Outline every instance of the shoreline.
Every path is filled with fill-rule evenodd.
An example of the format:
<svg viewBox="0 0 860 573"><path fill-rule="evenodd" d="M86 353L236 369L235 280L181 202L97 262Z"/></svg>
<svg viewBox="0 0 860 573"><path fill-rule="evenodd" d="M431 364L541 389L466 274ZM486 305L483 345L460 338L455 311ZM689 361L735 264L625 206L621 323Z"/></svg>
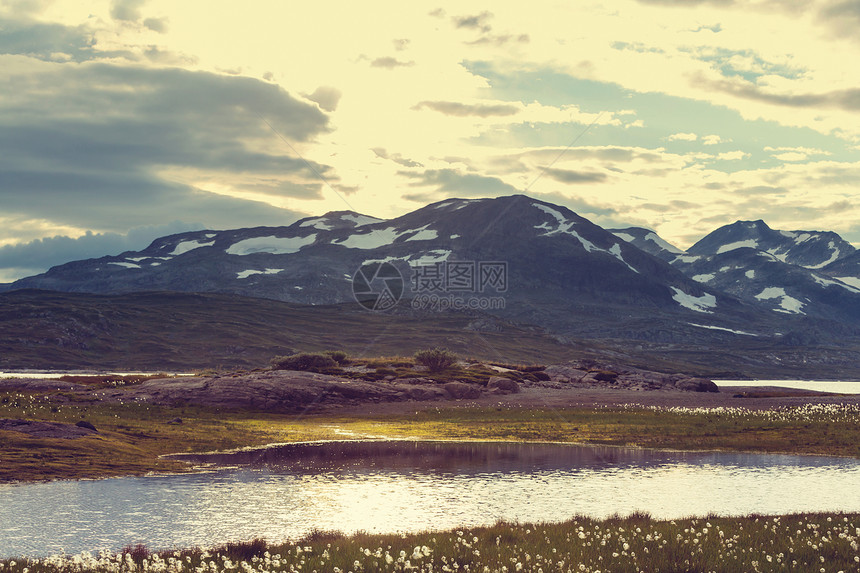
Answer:
<svg viewBox="0 0 860 573"><path fill-rule="evenodd" d="M146 402L114 402L99 397L101 392L64 391L54 395L41 390L18 391L20 408L10 411L10 404L0 404L0 418L19 418L74 428L75 421L91 420L99 431L76 439L30 436L20 431L3 431L5 468L0 468L0 483L22 484L66 480L189 473L189 469L174 456L259 448L276 444L387 439L425 441L539 443L556 443L587 446L609 446L680 452L748 453L860 459L858 424L771 422L768 418L799 408L848 412L853 422L860 411L860 395L838 395L786 389L763 397L735 397L745 390L762 390L756 387L735 387L733 392L699 392L576 387L564 388L524 387L517 393L498 395L484 394L478 399L359 402L352 404L317 404L317 408L294 412L259 411L183 406L160 406ZM55 403L45 396L63 399Z"/></svg>

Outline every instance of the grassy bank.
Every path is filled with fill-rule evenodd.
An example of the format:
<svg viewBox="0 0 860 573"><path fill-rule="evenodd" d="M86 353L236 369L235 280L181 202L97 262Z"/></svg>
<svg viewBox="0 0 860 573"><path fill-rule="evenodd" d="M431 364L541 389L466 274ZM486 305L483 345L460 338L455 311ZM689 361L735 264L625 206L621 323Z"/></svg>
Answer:
<svg viewBox="0 0 860 573"><path fill-rule="evenodd" d="M677 572L758 572L781 571L816 572L857 571L860 566L860 514L819 513L780 516L710 517L660 521L643 515L597 520L581 517L559 524L519 524L501 523L488 527L404 535L377 535L357 534L348 538L334 532L317 532L295 543L269 545L265 541L239 542L208 550L189 549L150 554L145 546L130 547L122 554L59 556L42 559L9 559L0 562L0 572L21 573L159 571L174 572L327 571L336 572L385 571L552 572Z"/></svg>
<svg viewBox="0 0 860 573"><path fill-rule="evenodd" d="M168 453L226 449L277 442L376 437L435 439L553 441L679 449L710 449L832 455L860 457L860 410L855 406L812 406L766 411L731 408L698 409L625 407L601 408L450 408L415 402L410 413L384 416L319 414L304 415L251 412L227 412L189 407L175 408L133 403L103 403L69 392L64 403L57 403L58 394L0 393L0 418L8 418L70 423L86 420L98 429L98 434L76 439L36 437L16 431L0 431L0 482L111 476L180 471L186 468L185 464L158 457Z"/></svg>

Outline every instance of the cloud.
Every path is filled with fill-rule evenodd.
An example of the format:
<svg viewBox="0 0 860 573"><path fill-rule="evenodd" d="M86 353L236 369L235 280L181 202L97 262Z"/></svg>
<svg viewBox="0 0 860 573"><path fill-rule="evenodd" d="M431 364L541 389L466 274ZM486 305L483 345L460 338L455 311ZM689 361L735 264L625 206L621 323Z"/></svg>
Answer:
<svg viewBox="0 0 860 573"><path fill-rule="evenodd" d="M515 194L520 192L517 188L496 177L482 175L471 173L464 173L455 169L446 168L442 169L427 170L421 173L398 171L398 174L413 179L409 186L435 186L437 191L462 196L497 196L503 194Z"/></svg>
<svg viewBox="0 0 860 573"><path fill-rule="evenodd" d="M404 157L399 153L389 154L385 148L377 147L371 149L377 157L395 162L396 163L405 167L421 167L424 166L420 163Z"/></svg>
<svg viewBox="0 0 860 573"><path fill-rule="evenodd" d="M860 26L860 3L856 0L831 0L823 6L818 15L818 19L830 27L838 36L858 40L858 36L857 31Z"/></svg>
<svg viewBox="0 0 860 573"><path fill-rule="evenodd" d="M452 19L456 28L460 28L475 29L487 32L491 30L491 26L487 23L494 15L488 11L484 11L479 14L466 16L453 17Z"/></svg>
<svg viewBox="0 0 860 573"><path fill-rule="evenodd" d="M190 216L209 225L256 224L289 218L294 213L252 200L237 199L222 188L225 183L240 192L244 179L256 184L261 178L272 181L283 197L309 193L307 183L318 183L317 172L336 181L327 165L311 163L312 169L282 141L306 142L328 130L328 117L315 106L298 100L278 86L254 79L175 69L143 69L104 64L67 65L39 64L31 73L11 80L0 66L0 198L5 214L49 220L83 229L122 231L154 221Z"/></svg>
<svg viewBox="0 0 860 573"><path fill-rule="evenodd" d="M769 93L757 85L737 79L717 80L706 79L702 74L695 74L694 84L707 89L729 94L740 98L782 106L802 108L832 108L853 112L860 111L860 88L844 89L821 93L789 94L781 94Z"/></svg>
<svg viewBox="0 0 860 573"><path fill-rule="evenodd" d="M490 34L486 34L475 40L465 42L469 45L476 45L487 44L501 46L511 42L524 43L528 43L531 39L528 34L502 34L496 35Z"/></svg>
<svg viewBox="0 0 860 573"><path fill-rule="evenodd" d="M735 190L735 193L743 195L770 195L775 194L784 195L789 193L788 189L784 187L780 187L761 185L739 188Z"/></svg>
<svg viewBox="0 0 860 573"><path fill-rule="evenodd" d="M137 21L141 18L141 13L140 9L146 2L146 0L113 0L110 12L111 17L116 20L132 22Z"/></svg>
<svg viewBox="0 0 860 573"><path fill-rule="evenodd" d="M676 133L669 136L668 139L670 141L696 141L699 137L693 133Z"/></svg>
<svg viewBox="0 0 860 573"><path fill-rule="evenodd" d="M690 8L703 5L726 6L730 6L734 4L734 0L636 0L643 4L655 5L673 7Z"/></svg>
<svg viewBox="0 0 860 573"><path fill-rule="evenodd" d="M147 18L143 20L143 25L147 28L151 30L159 33L163 33L167 32L168 28L168 18Z"/></svg>
<svg viewBox="0 0 860 573"><path fill-rule="evenodd" d="M43 23L25 20L19 21L5 20L3 24L3 28L0 34L0 54L20 54L47 61L58 60L58 61L71 60L80 62L92 59L99 54L94 50L95 40L93 31L84 26L70 27L57 24Z"/></svg>
<svg viewBox="0 0 860 573"><path fill-rule="evenodd" d="M414 65L414 61L401 61L393 57L380 57L371 61L371 66L379 68L393 69L399 67L409 67Z"/></svg>
<svg viewBox="0 0 860 573"><path fill-rule="evenodd" d="M564 169L552 168L546 168L544 172L548 177L560 182L569 184L592 183L605 182L608 178L605 173L576 171Z"/></svg>
<svg viewBox="0 0 860 573"><path fill-rule="evenodd" d="M109 255L116 255L129 250L142 250L157 238L182 232L206 229L203 224L175 221L164 225L153 225L134 228L124 234L116 233L93 233L89 231L80 237L56 236L38 239L28 242L0 247L0 281L9 281L43 272L51 267L72 261Z"/></svg>
<svg viewBox="0 0 860 573"><path fill-rule="evenodd" d="M331 112L335 111L342 95L342 92L336 88L328 86L320 86L311 94L304 96L308 99L318 104L323 111Z"/></svg>
<svg viewBox="0 0 860 573"><path fill-rule="evenodd" d="M49 5L54 1L52 0L6 0L0 8L4 8L11 14L17 16L30 16L34 14L42 12Z"/></svg>
<svg viewBox="0 0 860 573"><path fill-rule="evenodd" d="M426 108L448 115L460 117L473 116L483 117L500 116L509 116L517 113L521 110L516 106L508 104L467 104L449 101L421 101L412 108L418 110Z"/></svg>

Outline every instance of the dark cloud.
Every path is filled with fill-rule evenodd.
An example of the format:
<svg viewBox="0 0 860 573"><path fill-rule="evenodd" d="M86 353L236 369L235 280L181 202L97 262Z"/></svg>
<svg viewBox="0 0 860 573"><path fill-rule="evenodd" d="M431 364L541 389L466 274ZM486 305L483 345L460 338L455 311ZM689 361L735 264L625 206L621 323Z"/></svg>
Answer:
<svg viewBox="0 0 860 573"><path fill-rule="evenodd" d="M371 66L379 68L393 69L399 67L408 67L414 65L414 61L406 61L408 62L401 61L393 57L380 57L371 61Z"/></svg>
<svg viewBox="0 0 860 573"><path fill-rule="evenodd" d="M237 174L245 174L250 182L272 181L271 192L283 196L321 196L317 173L335 181L328 166L313 163L311 168L281 140L307 141L328 129L328 117L315 106L298 100L281 88L256 79L174 69L144 69L101 64L73 66L47 66L47 73L38 71L9 80L0 69L0 198L5 214L47 220L76 227L123 232L129 228L178 217L193 218L209 225L238 226L269 224L291 218L292 213L266 204L219 195L174 182L163 172L191 170L194 179L217 181L222 173L235 184ZM270 142L266 149L250 148L245 141Z"/></svg>
<svg viewBox="0 0 860 573"><path fill-rule="evenodd" d="M342 95L342 92L336 88L328 86L320 86L311 94L304 96L308 99L318 104L323 111L331 112L335 111Z"/></svg>
<svg viewBox="0 0 860 573"><path fill-rule="evenodd" d="M592 183L605 182L608 178L605 173L595 172L586 172L554 168L545 168L544 173L549 177L560 182L569 184Z"/></svg>
<svg viewBox="0 0 860 573"><path fill-rule="evenodd" d="M377 157L395 162L396 163L405 167L422 167L422 164L413 160L404 157L399 153L389 154L385 148L377 147L371 149Z"/></svg>
<svg viewBox="0 0 860 573"><path fill-rule="evenodd" d="M684 8L704 5L727 6L735 5L735 0L637 0L641 3L645 4L672 7L680 7Z"/></svg>
<svg viewBox="0 0 860 573"><path fill-rule="evenodd" d="M205 229L203 224L175 221L165 225L139 227L132 229L127 234L113 233L95 233L89 232L77 238L58 236L43 238L24 243L0 247L0 276L7 276L13 273L20 276L36 274L44 271L51 267L71 261L117 254L131 250L140 250L147 247L155 238L188 231Z"/></svg>
<svg viewBox="0 0 860 573"><path fill-rule="evenodd" d="M392 41L396 51L402 51L408 48L411 40L403 38L401 39L395 39Z"/></svg>
<svg viewBox="0 0 860 573"><path fill-rule="evenodd" d="M761 185L757 186L750 186L736 189L735 193L746 195L754 195L777 194L786 194L790 191L784 187L780 187Z"/></svg>
<svg viewBox="0 0 860 573"><path fill-rule="evenodd" d="M507 44L511 42L524 43L530 42L530 36L527 34L501 34L499 35L487 34L475 40L467 42L465 44L476 45L486 44L500 46Z"/></svg>
<svg viewBox="0 0 860 573"><path fill-rule="evenodd" d="M856 0L836 0L827 2L821 10L818 15L819 20L829 26L831 30L841 37L845 37L856 40L860 39L858 35L858 29L860 29L860 3Z"/></svg>
<svg viewBox="0 0 860 573"><path fill-rule="evenodd" d="M42 12L53 0L5 0L3 3L6 9L12 14L18 16L29 16L36 13Z"/></svg>
<svg viewBox="0 0 860 573"><path fill-rule="evenodd" d="M613 206L607 205L597 205L587 200L577 196L568 196L562 193L556 192L536 194L533 196L540 200L567 207L579 215L599 218L605 221L613 218L619 215L619 210Z"/></svg>
<svg viewBox="0 0 860 573"><path fill-rule="evenodd" d="M456 28L460 28L475 29L487 32L491 30L491 26L487 23L494 15L488 11L484 11L479 14L466 16L452 17L452 19Z"/></svg>
<svg viewBox="0 0 860 573"><path fill-rule="evenodd" d="M429 170L419 173L401 171L397 173L412 179L411 186L437 186L437 191L456 194L463 196L493 196L501 194L515 194L520 192L518 189L496 177L482 175L471 173L466 173L453 169L439 169L437 170Z"/></svg>
<svg viewBox="0 0 860 573"><path fill-rule="evenodd" d="M3 21L0 36L0 54L16 54L25 55L43 60L60 60L87 61L99 54L94 49L95 41L93 31L83 26L74 27L23 20L21 21Z"/></svg>
<svg viewBox="0 0 860 573"><path fill-rule="evenodd" d="M631 43L629 42L617 41L612 43L611 48L622 51L632 51L640 53L657 53L661 54L666 52L663 49L654 47L650 47L640 42Z"/></svg>
<svg viewBox="0 0 860 573"><path fill-rule="evenodd" d="M427 108L448 115L461 117L472 116L484 117L499 116L509 116L520 112L517 106L505 104L481 104L471 105L458 102L444 101L421 101L412 108L420 111L420 109Z"/></svg>
<svg viewBox="0 0 860 573"><path fill-rule="evenodd" d="M810 108L834 108L849 111L860 111L860 88L833 91L817 94L772 94L751 83L738 80L709 80L700 74L696 74L692 83L698 87L703 87L709 90L727 93L741 98L789 107Z"/></svg>
<svg viewBox="0 0 860 573"><path fill-rule="evenodd" d="M159 33L163 33L167 32L168 28L168 18L147 18L143 20L143 25L147 28L151 30Z"/></svg>
<svg viewBox="0 0 860 573"><path fill-rule="evenodd" d="M133 22L139 20L141 17L141 13L140 9L146 2L146 0L113 0L110 12L111 17L116 20Z"/></svg>

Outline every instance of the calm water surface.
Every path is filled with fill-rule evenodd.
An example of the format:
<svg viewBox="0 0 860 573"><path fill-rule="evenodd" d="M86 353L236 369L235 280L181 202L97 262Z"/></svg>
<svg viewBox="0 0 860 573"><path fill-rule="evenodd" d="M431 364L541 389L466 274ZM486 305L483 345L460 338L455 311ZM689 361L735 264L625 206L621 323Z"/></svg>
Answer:
<svg viewBox="0 0 860 573"><path fill-rule="evenodd" d="M709 513L732 514L835 510L860 511L860 460L802 456L672 452L620 448L530 444L408 442L296 445L195 460L225 464L197 474L0 486L0 557L69 553L102 549L117 550L130 543L144 543L151 548L204 546L263 537L273 542L298 537L315 528L375 532L409 531L489 524L500 518L524 521L559 521L581 513L597 517L642 510L662 519Z"/></svg>

